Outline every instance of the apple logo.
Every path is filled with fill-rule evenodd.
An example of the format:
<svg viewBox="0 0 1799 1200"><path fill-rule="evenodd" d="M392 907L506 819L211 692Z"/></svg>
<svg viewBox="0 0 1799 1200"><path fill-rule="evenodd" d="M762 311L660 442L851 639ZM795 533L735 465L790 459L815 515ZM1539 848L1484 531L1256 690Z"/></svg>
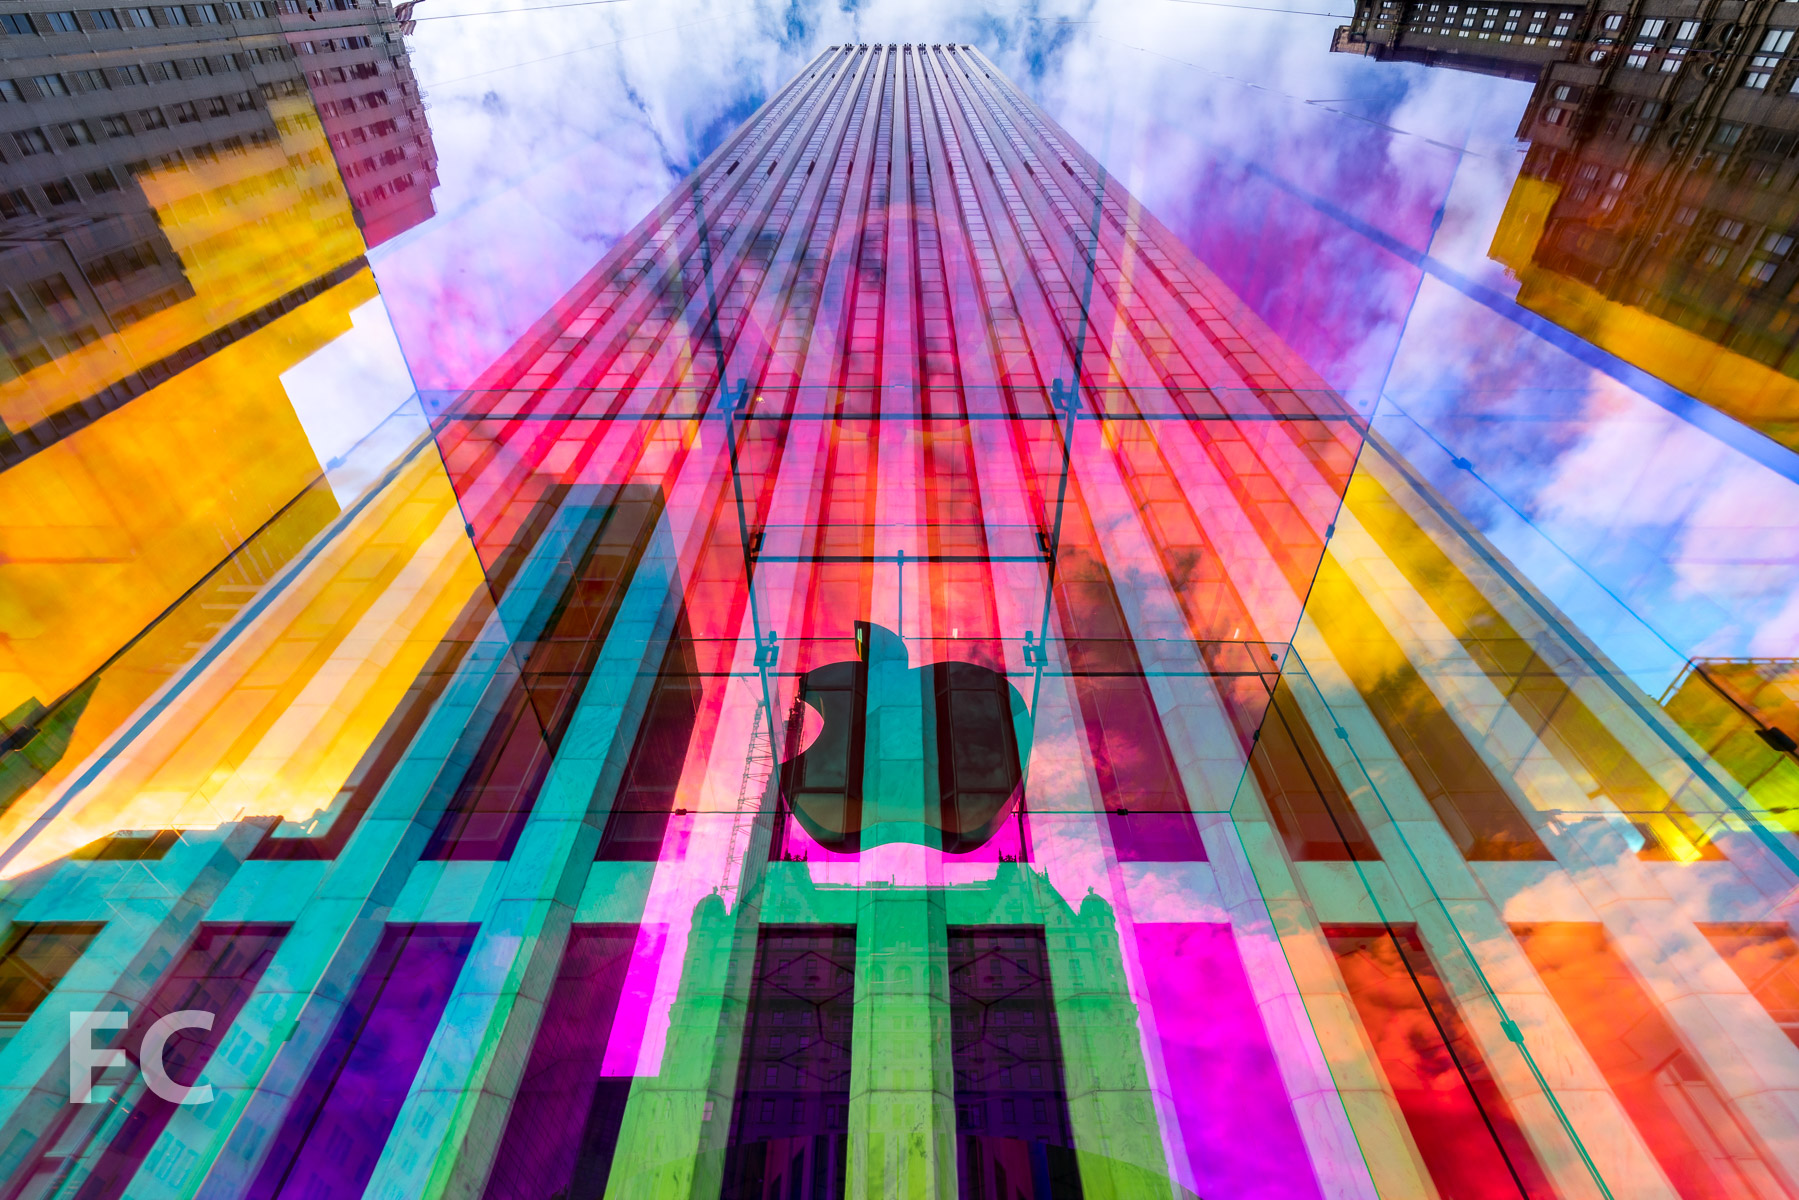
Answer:
<svg viewBox="0 0 1799 1200"><path fill-rule="evenodd" d="M801 676L797 700L819 713L823 726L809 746L796 754L799 721L791 722L788 758L781 764L780 787L792 817L827 850L854 852L887 843L909 842L960 854L975 850L994 835L1022 797L1022 763L1030 754L1031 720L1022 697L1000 671L957 660L910 668L904 641L882 626L856 622L857 660L820 666Z"/></svg>

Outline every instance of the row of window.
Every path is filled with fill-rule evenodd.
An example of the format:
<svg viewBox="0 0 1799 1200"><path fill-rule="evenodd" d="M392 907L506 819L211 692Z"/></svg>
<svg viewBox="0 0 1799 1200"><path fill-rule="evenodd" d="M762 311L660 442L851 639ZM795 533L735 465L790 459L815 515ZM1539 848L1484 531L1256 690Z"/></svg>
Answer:
<svg viewBox="0 0 1799 1200"><path fill-rule="evenodd" d="M398 132L399 124L397 120L391 118L345 130L341 130L331 135L329 140L334 148L343 149L353 145L361 145L372 139L377 139Z"/></svg>
<svg viewBox="0 0 1799 1200"><path fill-rule="evenodd" d="M409 147L405 146L390 149L377 156L370 156L355 162L347 162L342 165L342 172L346 178L354 178L377 172L381 167L391 166L403 161L407 156Z"/></svg>
<svg viewBox="0 0 1799 1200"><path fill-rule="evenodd" d="M16 103L34 99L54 99L75 94L113 90L117 86L138 86L154 83L207 77L218 73L246 70L257 64L281 62L286 55L279 46L214 56L123 65L108 69L98 68L34 76L26 80L0 79L0 103Z"/></svg>
<svg viewBox="0 0 1799 1200"><path fill-rule="evenodd" d="M282 13L299 14L307 10L300 0L225 0L219 3L135 7L0 15L0 30L13 36L47 35L128 28L159 28L213 25L225 22L267 18ZM359 0L330 0L321 7L345 10L359 8Z"/></svg>
<svg viewBox="0 0 1799 1200"><path fill-rule="evenodd" d="M1790 29L1771 29L1766 32L1740 82L1741 87L1752 90L1767 90L1782 59L1792 45L1795 31Z"/></svg>
<svg viewBox="0 0 1799 1200"><path fill-rule="evenodd" d="M354 96L335 101L322 101L317 105L323 117L333 117L351 114L360 110L368 110L387 105L389 101L388 93L383 89L377 89L358 96Z"/></svg>
<svg viewBox="0 0 1799 1200"><path fill-rule="evenodd" d="M1678 74L1702 30L1702 22L1692 19L1676 21L1665 18L1645 18L1641 22L1626 55L1625 66L1630 69L1649 70L1652 65L1661 73ZM1613 32L1622 32L1624 15L1613 13L1604 18L1604 29Z"/></svg>
<svg viewBox="0 0 1799 1200"><path fill-rule="evenodd" d="M1575 14L1565 10L1557 11L1541 9L1531 10L1527 19L1525 9L1513 7L1502 10L1496 7L1445 5L1439 13L1439 4L1419 7L1415 19L1425 33L1446 32L1455 29L1492 31L1498 28L1507 33L1518 33L1522 24L1525 35L1564 38L1570 34Z"/></svg>
<svg viewBox="0 0 1799 1200"><path fill-rule="evenodd" d="M364 192L354 194L353 199L360 208L397 196L413 187L415 183L414 177L408 173Z"/></svg>
<svg viewBox="0 0 1799 1200"><path fill-rule="evenodd" d="M245 90L229 97L221 96L140 110L136 115L136 125L123 113L104 116L92 121L81 119L57 124L51 131L37 126L12 133L13 145L22 156L31 156L50 153L60 144L71 149L96 143L101 137L116 138L169 127L172 117L175 124L191 124L206 118L218 118L258 108L254 94ZM55 141L50 135L52 131L58 136Z"/></svg>
<svg viewBox="0 0 1799 1200"><path fill-rule="evenodd" d="M1700 209L1689 206L1676 210L1676 224L1696 228L1693 244L1694 258L1700 265L1713 270L1723 269L1743 251L1747 226L1742 219L1722 215L1702 221ZM1795 235L1779 229L1766 229L1750 245L1740 275L1741 282L1753 285L1764 285L1772 280L1795 246Z"/></svg>

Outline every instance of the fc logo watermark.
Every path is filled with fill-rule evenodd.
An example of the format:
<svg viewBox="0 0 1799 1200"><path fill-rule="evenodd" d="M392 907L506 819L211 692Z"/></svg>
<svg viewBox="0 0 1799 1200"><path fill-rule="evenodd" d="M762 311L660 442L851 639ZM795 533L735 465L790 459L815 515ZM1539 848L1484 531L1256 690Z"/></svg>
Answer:
<svg viewBox="0 0 1799 1200"><path fill-rule="evenodd" d="M169 1039L183 1029L212 1030L215 1014L204 1010L177 1010L155 1021L145 1031L138 1054L138 1066L150 1091L164 1101L179 1105L204 1104L214 1096L210 1084L183 1086L170 1078L163 1059ZM124 1049L95 1046L92 1036L95 1030L122 1029L129 1025L129 1015L124 1012L75 1011L70 1013L69 1056L70 1099L77 1104L93 1103L94 1073L112 1067L129 1068L130 1060Z"/></svg>

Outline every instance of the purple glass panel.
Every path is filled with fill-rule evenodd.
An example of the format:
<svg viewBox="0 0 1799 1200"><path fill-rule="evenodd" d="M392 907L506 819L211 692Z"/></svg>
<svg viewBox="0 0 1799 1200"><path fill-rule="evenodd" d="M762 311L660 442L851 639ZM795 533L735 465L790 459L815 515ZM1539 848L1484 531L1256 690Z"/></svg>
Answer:
<svg viewBox="0 0 1799 1200"><path fill-rule="evenodd" d="M566 1200L597 1200L604 1195L631 1077L603 1077L603 1060L637 937L636 925L574 925L485 1191L486 1200L538 1200L558 1196Z"/></svg>
<svg viewBox="0 0 1799 1200"><path fill-rule="evenodd" d="M1044 933L1041 927L950 928L948 940L960 1195L981 1200L1068 1200L1082 1195L1076 1163Z"/></svg>
<svg viewBox="0 0 1799 1200"><path fill-rule="evenodd" d="M388 927L274 1140L269 1156L248 1194L254 1200L321 1200L360 1195L371 1176L475 938L476 925L401 925Z"/></svg>
<svg viewBox="0 0 1799 1200"><path fill-rule="evenodd" d="M1222 923L1145 923L1135 926L1148 1003L1154 1015L1166 1073L1191 1174L1191 1185L1198 1194L1244 1200L1319 1200L1321 1194L1230 926Z"/></svg>
<svg viewBox="0 0 1799 1200"><path fill-rule="evenodd" d="M721 1200L778 1200L788 1196L833 1200L844 1195L855 962L854 928L769 926L761 930L743 1044Z"/></svg>

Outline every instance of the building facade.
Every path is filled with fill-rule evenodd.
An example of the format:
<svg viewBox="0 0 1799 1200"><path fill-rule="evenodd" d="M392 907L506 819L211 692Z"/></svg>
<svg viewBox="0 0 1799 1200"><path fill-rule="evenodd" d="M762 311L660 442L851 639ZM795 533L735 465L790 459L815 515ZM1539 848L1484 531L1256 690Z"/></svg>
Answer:
<svg viewBox="0 0 1799 1200"><path fill-rule="evenodd" d="M426 398L434 426L377 487L242 585L255 596L103 737L69 750L82 714L1 726L0 1178L13 1196L974 1197L1781 1196L1799 1192L1799 1046L1791 1035L1799 955L1784 906L1799 876L1789 813L1617 671L1072 139L972 47L862 44L828 49L737 130L470 390ZM87 1046L124 1051L75 1103L69 1030ZM197 1009L212 1019L156 1038L159 1019ZM207 1098L171 1101L156 1069Z"/></svg>
<svg viewBox="0 0 1799 1200"><path fill-rule="evenodd" d="M1503 74L1537 83L1517 132L1531 146L1490 252L1520 280L1518 303L1790 447L1799 442L1791 414L1799 389L1792 304L1799 268L1792 256L1799 216L1799 101L1793 45L1799 18L1776 0L1718 6L1601 4L1576 10L1377 3L1362 0L1351 25L1338 29L1332 49L1379 58Z"/></svg>

